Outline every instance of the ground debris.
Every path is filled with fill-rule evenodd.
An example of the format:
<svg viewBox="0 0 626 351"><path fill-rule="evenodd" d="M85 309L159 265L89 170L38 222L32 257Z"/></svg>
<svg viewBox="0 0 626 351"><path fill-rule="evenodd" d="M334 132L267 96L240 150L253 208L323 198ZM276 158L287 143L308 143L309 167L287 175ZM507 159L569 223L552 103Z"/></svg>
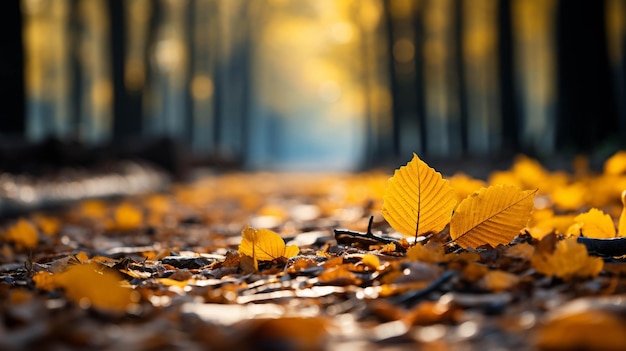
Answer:
<svg viewBox="0 0 626 351"><path fill-rule="evenodd" d="M380 215L387 174L374 173L355 175L297 175L264 173L212 176L190 184L175 184L168 192L105 200L88 200L63 211L30 214L0 224L0 232L16 227L9 238L0 240L0 349L14 350L46 345L46 349L203 349L230 350L275 349L296 350L393 348L398 349L568 349L571 345L583 349L613 349L620 344L598 339L593 330L623 335L623 301L626 290L624 260L603 249L604 261L587 253L588 239L568 240L554 230L538 239L524 230L508 245L461 248L452 243L447 229L418 238L417 242L394 231ZM594 263L594 269L582 274L572 271L566 254L576 255L578 264ZM29 242L20 242L15 230L28 228ZM587 330L573 337L571 330ZM242 232L246 230L245 244L242 248Z"/></svg>

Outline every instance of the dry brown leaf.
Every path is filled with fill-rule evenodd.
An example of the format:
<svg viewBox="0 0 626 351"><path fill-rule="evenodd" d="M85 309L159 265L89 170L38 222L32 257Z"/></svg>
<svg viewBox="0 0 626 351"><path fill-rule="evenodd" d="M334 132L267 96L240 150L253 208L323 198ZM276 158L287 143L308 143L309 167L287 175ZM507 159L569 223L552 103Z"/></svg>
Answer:
<svg viewBox="0 0 626 351"><path fill-rule="evenodd" d="M449 185L449 181L442 178L441 174L430 167L414 153L413 159L404 166L400 167L389 180L385 194L382 210L383 216L396 231L408 236L416 236L439 232L449 223L456 201L454 189Z"/></svg>
<svg viewBox="0 0 626 351"><path fill-rule="evenodd" d="M450 236L459 245L465 248L470 247L474 248L486 244L495 247L499 244L508 244L524 227L530 218L534 196L537 190L531 190L523 191L516 187L511 185L500 184L481 189L461 202L457 208L450 224Z"/></svg>

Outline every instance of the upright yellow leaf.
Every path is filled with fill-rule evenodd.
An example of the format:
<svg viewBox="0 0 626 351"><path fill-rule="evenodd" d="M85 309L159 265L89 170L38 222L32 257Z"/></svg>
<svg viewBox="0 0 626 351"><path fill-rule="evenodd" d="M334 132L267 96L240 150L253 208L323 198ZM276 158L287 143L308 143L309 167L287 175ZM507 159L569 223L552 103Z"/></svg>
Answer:
<svg viewBox="0 0 626 351"><path fill-rule="evenodd" d="M400 167L389 180L385 194L382 210L383 218L397 231L408 236L416 236L439 232L448 224L457 201L455 197L454 189L449 185L449 181L442 178L441 174L430 167L414 153L413 159L404 166Z"/></svg>
<svg viewBox="0 0 626 351"><path fill-rule="evenodd" d="M533 207L534 196L537 190L531 190L523 191L513 185L499 184L482 189L463 200L458 206L450 223L450 236L459 246L475 248L484 244L489 244L494 247L500 244L508 244L524 227L530 218Z"/></svg>
<svg viewBox="0 0 626 351"><path fill-rule="evenodd" d="M579 233L582 231L583 236L594 238L614 238L616 235L615 227L613 221L610 216L602 211L595 208L593 208L586 212L578 215L574 218L576 230L577 228Z"/></svg>
<svg viewBox="0 0 626 351"><path fill-rule="evenodd" d="M298 247L293 245L287 247L282 237L276 233L268 229L256 229L246 226L242 231L242 240L238 248L239 253L254 258L255 269L259 270L257 260L270 261L282 257L290 258L296 256L299 252Z"/></svg>
<svg viewBox="0 0 626 351"><path fill-rule="evenodd" d="M624 190L621 195L621 199L623 207L622 210L619 220L618 229L618 236L622 237L626 237L626 190Z"/></svg>

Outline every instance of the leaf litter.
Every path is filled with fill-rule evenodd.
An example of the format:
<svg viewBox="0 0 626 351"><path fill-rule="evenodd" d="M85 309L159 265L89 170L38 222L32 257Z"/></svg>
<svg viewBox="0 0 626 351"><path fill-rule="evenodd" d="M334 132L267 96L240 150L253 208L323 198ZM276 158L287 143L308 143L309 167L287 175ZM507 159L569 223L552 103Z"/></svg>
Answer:
<svg viewBox="0 0 626 351"><path fill-rule="evenodd" d="M624 325L623 300L626 296L624 257L624 190L626 186L626 160L622 151L608 160L602 174L579 168L575 174L548 171L527 156L518 158L511 169L492 173L486 182L461 173L445 178L416 156L390 178L386 173L296 175L292 174L229 174L207 177L190 184L174 184L169 192L108 200L88 200L62 211L32 214L4 222L0 230L0 348L8 350L41 347L49 349L281 349L310 350L347 348L530 349L620 349ZM601 331L617 336L613 339L603 337Z"/></svg>

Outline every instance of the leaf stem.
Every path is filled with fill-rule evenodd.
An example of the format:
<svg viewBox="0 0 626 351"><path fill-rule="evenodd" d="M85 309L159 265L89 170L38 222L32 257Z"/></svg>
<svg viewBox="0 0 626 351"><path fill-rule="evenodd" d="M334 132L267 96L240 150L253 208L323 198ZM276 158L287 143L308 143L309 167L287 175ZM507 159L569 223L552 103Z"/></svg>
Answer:
<svg viewBox="0 0 626 351"><path fill-rule="evenodd" d="M417 209L417 214L416 227L415 234L414 243L418 241L417 240L419 229L420 220L421 208L421 179L419 163L418 163L416 169L417 167L417 172L418 178L417 176L418 188L417 196L418 200Z"/></svg>

